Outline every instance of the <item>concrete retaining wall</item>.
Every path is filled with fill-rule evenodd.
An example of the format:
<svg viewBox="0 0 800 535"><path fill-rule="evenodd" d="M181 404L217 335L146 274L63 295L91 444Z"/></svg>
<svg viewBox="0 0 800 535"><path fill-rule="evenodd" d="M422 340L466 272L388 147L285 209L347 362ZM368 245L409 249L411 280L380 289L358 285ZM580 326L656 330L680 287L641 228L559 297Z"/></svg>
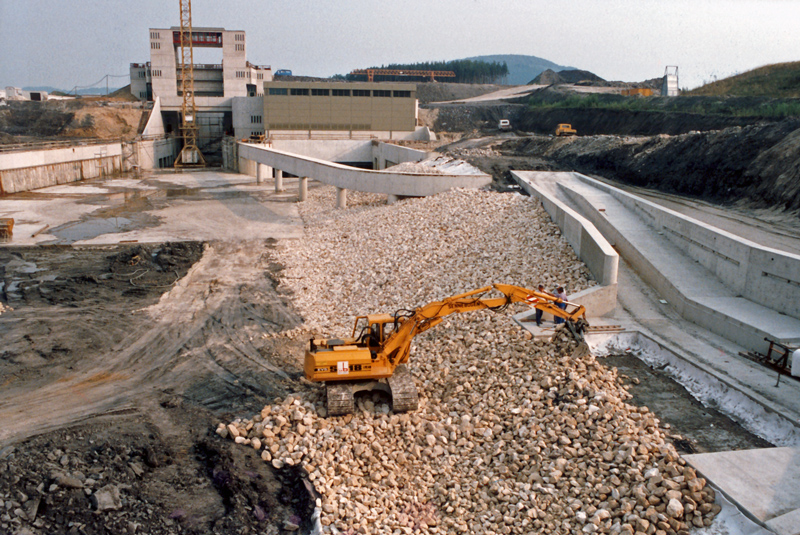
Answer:
<svg viewBox="0 0 800 535"><path fill-rule="evenodd" d="M657 229L674 244L717 276L729 289L749 300L790 316L800 319L800 256L764 247L643 199L637 198L623 191L586 176L574 173L579 179L608 193Z"/></svg>
<svg viewBox="0 0 800 535"><path fill-rule="evenodd" d="M0 194L8 194L36 189L119 173L122 169L122 147L120 143L95 145L83 145L65 148L4 153L0 154Z"/></svg>
<svg viewBox="0 0 800 535"><path fill-rule="evenodd" d="M359 162L369 163L373 161L373 145L371 141L365 140L342 140L273 140L271 146L275 149L316 159L342 163L346 162L350 163Z"/></svg>
<svg viewBox="0 0 800 535"><path fill-rule="evenodd" d="M162 138L164 139L146 140L136 142L137 158L137 163L141 169L149 169L172 166L180 151L181 146L180 139L176 138Z"/></svg>
<svg viewBox="0 0 800 535"><path fill-rule="evenodd" d="M619 255L592 223L517 173L511 171L512 176L529 195L540 200L553 221L561 228L562 234L581 260L585 263L595 279L601 285L569 296L569 300L584 305L592 316L600 316L613 311L616 305L616 297Z"/></svg>
<svg viewBox="0 0 800 535"><path fill-rule="evenodd" d="M258 162L296 176L311 178L343 189L400 196L417 197L433 195L452 188L461 187L472 188L485 186L491 183L491 176L483 174L471 175L432 175L421 173L394 173L387 171L365 170L264 147L265 146L239 143L239 160L241 165L242 159Z"/></svg>
<svg viewBox="0 0 800 535"><path fill-rule="evenodd" d="M374 148L372 155L374 168L381 170L392 165L407 162L417 162L425 159L434 153L381 142L372 148Z"/></svg>

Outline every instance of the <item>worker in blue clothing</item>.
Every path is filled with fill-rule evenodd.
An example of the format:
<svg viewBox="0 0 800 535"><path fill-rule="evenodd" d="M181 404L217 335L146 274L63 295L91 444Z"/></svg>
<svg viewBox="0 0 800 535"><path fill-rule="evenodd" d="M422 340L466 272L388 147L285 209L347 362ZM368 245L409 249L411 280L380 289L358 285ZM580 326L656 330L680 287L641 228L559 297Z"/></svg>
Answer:
<svg viewBox="0 0 800 535"><path fill-rule="evenodd" d="M556 305L563 310L566 310L566 303L568 298L565 292L564 287L560 286L556 290L555 297L556 297L562 300L562 302ZM561 324L565 322L564 318L556 317L554 323L557 324Z"/></svg>

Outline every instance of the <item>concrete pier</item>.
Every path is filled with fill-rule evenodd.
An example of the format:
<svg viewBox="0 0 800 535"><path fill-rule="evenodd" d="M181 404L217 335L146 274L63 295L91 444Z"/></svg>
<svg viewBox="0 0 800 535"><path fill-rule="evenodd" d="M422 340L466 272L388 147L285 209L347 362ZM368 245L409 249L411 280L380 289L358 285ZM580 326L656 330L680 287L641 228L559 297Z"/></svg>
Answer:
<svg viewBox="0 0 800 535"><path fill-rule="evenodd" d="M271 174L271 168L265 164L257 163L256 184L262 184L265 178Z"/></svg>
<svg viewBox="0 0 800 535"><path fill-rule="evenodd" d="M336 208L342 209L346 208L347 200L347 190L343 188L336 187Z"/></svg>
<svg viewBox="0 0 800 535"><path fill-rule="evenodd" d="M274 169L275 187L275 192L280 193L285 191L285 188L283 186L283 171L280 169Z"/></svg>
<svg viewBox="0 0 800 535"><path fill-rule="evenodd" d="M298 198L299 202L304 202L307 200L308 192L308 177L299 177L299 191Z"/></svg>

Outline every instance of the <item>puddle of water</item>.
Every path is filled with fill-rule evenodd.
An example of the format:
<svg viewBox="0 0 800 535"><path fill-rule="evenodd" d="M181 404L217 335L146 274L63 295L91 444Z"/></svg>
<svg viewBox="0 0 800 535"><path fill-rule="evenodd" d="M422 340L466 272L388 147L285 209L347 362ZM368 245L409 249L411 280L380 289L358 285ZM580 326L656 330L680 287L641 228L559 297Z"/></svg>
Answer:
<svg viewBox="0 0 800 535"><path fill-rule="evenodd" d="M95 218L75 223L69 223L53 229L47 233L59 239L59 243L72 243L77 241L91 239L104 234L128 232L128 231L138 227L132 220L124 217L112 217L108 218Z"/></svg>

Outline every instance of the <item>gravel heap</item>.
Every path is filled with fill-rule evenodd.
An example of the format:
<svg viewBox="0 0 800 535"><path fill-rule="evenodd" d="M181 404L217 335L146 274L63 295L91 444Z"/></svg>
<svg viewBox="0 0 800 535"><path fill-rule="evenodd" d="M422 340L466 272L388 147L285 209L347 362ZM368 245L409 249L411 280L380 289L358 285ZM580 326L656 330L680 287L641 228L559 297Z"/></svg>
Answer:
<svg viewBox="0 0 800 535"><path fill-rule="evenodd" d="M613 533L666 535L709 524L718 511L712 490L678 456L649 409L630 406L615 369L608 369L577 345L562 329L551 343L533 341L505 314L481 312L447 317L442 324L416 338L409 367L417 379L421 407L414 413L393 414L386 399L374 394L358 398L356 415L326 418L322 389L276 401L253 417L218 426L217 433L260 451L262 459L279 469L287 465L302 465L320 495L321 521L326 531L352 533ZM334 205L331 191L322 190L304 211L309 239L287 244L281 254L289 285L295 292L295 303L316 336L348 334L354 315L417 305L498 281L527 286L564 284L573 291L589 285L586 272L538 204L523 196L473 191L458 191L385 207L376 197L356 197L348 210L336 212L322 208Z"/></svg>
<svg viewBox="0 0 800 535"><path fill-rule="evenodd" d="M282 280L294 294L293 303L305 319L307 329L319 336L349 336L356 315L384 312L392 313L401 308L411 308L499 282L532 288L541 283L551 292L561 285L571 294L596 284L538 202L526 196L464 189L418 199L410 199L388 206L383 195L348 192L348 209L343 211L334 209L334 188L311 189L308 201L300 207L308 239L281 242L277 258L285 267Z"/></svg>

